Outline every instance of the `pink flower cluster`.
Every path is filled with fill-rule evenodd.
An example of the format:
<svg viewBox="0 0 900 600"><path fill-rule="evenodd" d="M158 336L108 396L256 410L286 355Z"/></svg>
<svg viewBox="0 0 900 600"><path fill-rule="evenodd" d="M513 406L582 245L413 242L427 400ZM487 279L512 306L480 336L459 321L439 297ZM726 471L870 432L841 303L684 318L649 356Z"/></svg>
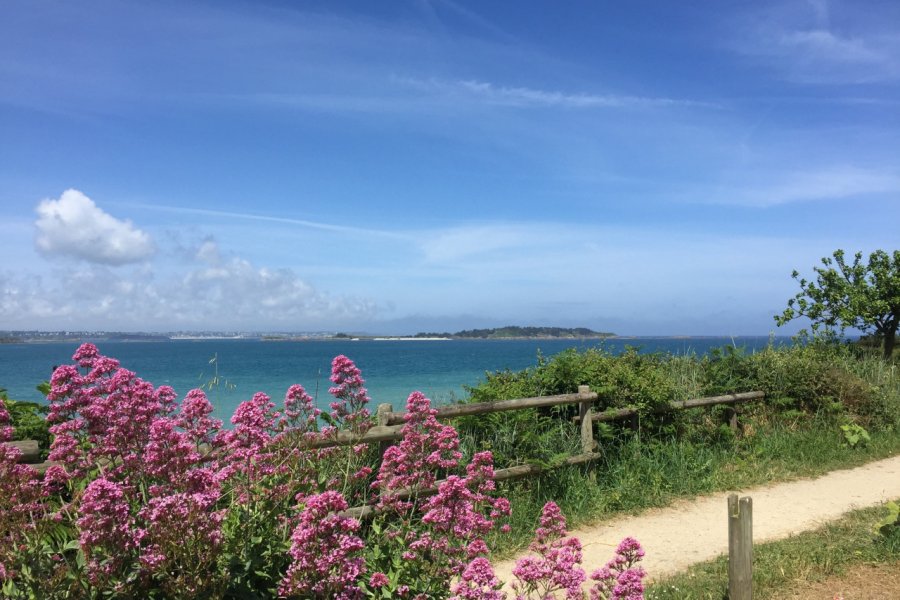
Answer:
<svg viewBox="0 0 900 600"><path fill-rule="evenodd" d="M353 600L362 597L362 591L356 582L364 570L364 559L361 554L365 544L362 539L355 535L360 526L357 520L339 515L349 507L342 495L334 491L327 491L321 494L309 497L291 536L291 544L289 553L293 560L279 588L279 593L284 596L298 596L344 600Z"/></svg>
<svg viewBox="0 0 900 600"><path fill-rule="evenodd" d="M101 355L93 344L83 344L73 357L86 372L83 376L75 366L68 365L57 368L51 377L51 391L47 398L51 404L48 421L54 425L49 429L54 436L49 459L65 463L71 477L79 477L96 468L97 464L105 464L116 479L143 472L143 450L149 440L151 425L156 419L171 414L175 407L175 393L169 385L154 389L152 385L136 377L134 373L120 367L118 361Z"/></svg>
<svg viewBox="0 0 900 600"><path fill-rule="evenodd" d="M119 571L129 558L138 545L134 533L134 524L129 505L123 486L115 482L101 477L92 481L85 490L80 503L80 515L76 524L81 532L79 540L83 552L88 560L88 572L92 585L99 585Z"/></svg>
<svg viewBox="0 0 900 600"><path fill-rule="evenodd" d="M380 468L372 487L379 494L376 506L384 546L399 552L408 570L403 572L409 593L434 594L429 585L462 576L469 562L488 553L484 538L511 510L505 498L494 498L493 460L490 452L477 453L466 467L462 469L458 434L453 427L438 422L428 399L418 391L409 395L401 441L385 451ZM398 586L394 592L401 594L404 586Z"/></svg>
<svg viewBox="0 0 900 600"><path fill-rule="evenodd" d="M505 600L506 594L501 591L502 583L496 576L489 560L483 557L477 557L468 564L459 578L459 582L453 585L452 590L454 595L449 600Z"/></svg>
<svg viewBox="0 0 900 600"><path fill-rule="evenodd" d="M51 378L50 409L51 432L55 434L49 458L61 461L66 467L46 476L58 483L81 478L89 482L80 497L74 485L79 540L87 561L87 575L92 582L104 581L138 567L140 576L191 571L191 565L204 564L195 549L206 548L207 555L213 553L221 538L220 526L225 511L217 509L222 483L229 477L228 462L205 463L203 454L220 436L221 421L210 418L212 407L202 390L192 390L177 408L174 391L166 386L157 389L119 366L118 361L102 356L92 344L83 344L74 356L84 375L74 366L58 367ZM242 429L242 440L258 438ZM199 588L202 584L195 581L184 589Z"/></svg>
<svg viewBox="0 0 900 600"><path fill-rule="evenodd" d="M322 411L315 406L315 401L300 384L296 384L289 387L285 396L283 417L280 426L282 430L290 430L307 434L314 433L318 430L318 419Z"/></svg>
<svg viewBox="0 0 900 600"><path fill-rule="evenodd" d="M420 392L414 392L408 397L401 442L388 448L384 453L378 474L372 487L379 492L379 508L384 509L389 508L395 511L404 511L413 508L413 502L403 498L414 498L416 491L433 487L439 476L457 467L462 456L457 432L452 426L440 424L436 418L437 411L431 408L429 399Z"/></svg>
<svg viewBox="0 0 900 600"><path fill-rule="evenodd" d="M615 556L602 568L592 573L591 579L597 583L592 587L590 595L591 600L643 600L643 579L646 574L642 567L636 565L643 557L645 553L637 540L629 537L621 541L617 547Z"/></svg>
<svg viewBox="0 0 900 600"><path fill-rule="evenodd" d="M34 523L44 515L42 501L52 487L52 480L40 484L33 469L26 465L18 464L21 453L19 449L2 443L12 439L14 431L11 424L11 418L4 405L0 402L0 584L7 578L15 575L15 552L24 542L25 537L34 527Z"/></svg>
<svg viewBox="0 0 900 600"><path fill-rule="evenodd" d="M563 591L566 599L581 600L583 596L581 588L585 578L585 573L580 567L582 556L581 544L577 538L566 536L566 520L558 505L549 501L543 508L540 520L540 525L536 530L535 539L529 548L538 554L518 560L513 572L517 580L511 584L517 595L517 600L527 598L535 594L541 598L554 598L557 591Z"/></svg>
<svg viewBox="0 0 900 600"><path fill-rule="evenodd" d="M349 430L356 432L360 432L368 428L370 413L366 407L369 399L360 370L356 366L350 359L343 355L339 355L332 360L332 373L330 379L334 386L329 388L329 392L336 400L330 403L332 418L337 422L346 425Z"/></svg>
<svg viewBox="0 0 900 600"><path fill-rule="evenodd" d="M520 559L512 572L516 579L512 584L517 600L537 598L544 600L557 599L557 592L562 593L567 600L580 600L584 597L582 587L586 579L584 571L580 567L582 556L581 543L575 538L567 536L565 518L556 503L548 502L544 507L534 540L530 547L538 555ZM590 579L595 582L589 591L590 600L644 600L642 580L645 574L642 568L635 566L645 554L639 543L632 538L625 538L617 547L615 556L605 566L592 574Z"/></svg>

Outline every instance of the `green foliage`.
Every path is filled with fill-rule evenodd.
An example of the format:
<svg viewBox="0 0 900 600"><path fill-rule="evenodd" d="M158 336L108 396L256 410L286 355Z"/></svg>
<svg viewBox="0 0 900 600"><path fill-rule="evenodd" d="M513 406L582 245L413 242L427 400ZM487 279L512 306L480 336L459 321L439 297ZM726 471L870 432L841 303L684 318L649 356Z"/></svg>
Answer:
<svg viewBox="0 0 900 600"><path fill-rule="evenodd" d="M728 443L735 434L724 424L727 410L721 407L663 415L654 412L671 402L701 396L760 390L768 395L765 405L750 404L743 410L766 413L786 423L798 423L814 415L856 423L867 429L888 429L900 426L900 378L896 369L876 358L857 355L848 345L819 337L791 346L771 346L751 354L729 345L705 357L641 354L632 347L616 357L601 347L580 351L571 349L548 358L539 354L536 366L519 372L503 371L486 374L484 382L468 389L472 403L577 392L579 385L589 385L598 395L596 410L636 407L639 411L642 435L658 436L679 435L706 443ZM479 416L458 420L459 428L474 450L493 450L498 465L507 466L527 462L548 463L569 448L577 448L578 431L570 419L577 414L575 405ZM596 436L605 444L624 434L622 421L598 425Z"/></svg>
<svg viewBox="0 0 900 600"><path fill-rule="evenodd" d="M900 447L900 369L876 357L858 354L851 346L819 336L790 346L771 346L751 353L729 346L707 356L642 355L632 348L618 357L600 347L582 351L570 350L551 357L538 356L536 366L519 372L505 371L488 373L480 384L469 389L470 401L479 402L576 392L579 385L588 385L599 394L598 409L638 406L642 412L640 427L633 431L625 421L598 423L594 432L604 457L589 466L563 468L514 484L506 493L513 504L512 539L494 542L507 546L528 542L529 526L547 499L559 501L565 513L585 518L664 505L672 499L799 476L813 476L895 453ZM565 455L580 452L579 428L570 420L576 413L573 405L500 413L455 419L466 451L492 450L498 468L525 463L552 464ZM653 408L675 400L752 390L766 391L766 402L743 404L739 421L744 429L737 436L725 423L728 409L721 407L684 411L666 418L653 414ZM870 441L859 440L854 448L845 443L839 425L853 422L870 434Z"/></svg>
<svg viewBox="0 0 900 600"><path fill-rule="evenodd" d="M871 441L871 437L866 429L857 424L843 424L840 428L843 433L845 442L852 448L859 446L865 446Z"/></svg>
<svg viewBox="0 0 900 600"><path fill-rule="evenodd" d="M781 325L797 317L806 317L810 319L814 330L823 327L828 330L854 328L864 332L873 331L883 340L883 357L888 359L892 358L898 327L900 323L900 250L895 250L891 255L881 249L871 253L866 264L862 262L862 252L856 253L851 264L846 262L844 250L836 250L831 257L822 258L822 267L815 267L816 281L808 281L795 270L791 276L799 282L801 290L794 298L789 299L788 306L782 314L775 316L776 324Z"/></svg>
<svg viewBox="0 0 900 600"><path fill-rule="evenodd" d="M49 448L50 442L49 426L45 416L49 410L47 406L34 402L20 401L9 399L6 389L0 388L0 400L11 416L11 424L14 429L13 440L37 440L41 448L45 449ZM37 389L41 390L42 386L40 384Z"/></svg>
<svg viewBox="0 0 900 600"><path fill-rule="evenodd" d="M886 504L887 513L883 519L876 524L876 530L883 536L888 537L900 533L900 505L896 502L891 501Z"/></svg>

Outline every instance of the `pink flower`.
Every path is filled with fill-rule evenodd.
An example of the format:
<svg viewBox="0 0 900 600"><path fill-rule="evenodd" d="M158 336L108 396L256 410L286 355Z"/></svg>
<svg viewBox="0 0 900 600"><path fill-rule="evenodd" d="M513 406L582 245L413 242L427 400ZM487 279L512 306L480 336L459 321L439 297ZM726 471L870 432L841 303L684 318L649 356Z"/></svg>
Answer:
<svg viewBox="0 0 900 600"><path fill-rule="evenodd" d="M433 487L440 471L456 468L461 457L457 432L453 427L440 424L435 417L437 411L431 409L429 400L420 392L413 392L408 399L404 425L401 431L403 438L399 444L390 447L385 451L379 472L372 487L380 491L379 506L402 510L408 509L412 505L390 492L409 491Z"/></svg>
<svg viewBox="0 0 900 600"><path fill-rule="evenodd" d="M617 547L615 556L602 568L591 574L591 580L596 581L590 592L590 600L643 600L643 579L646 574L642 567L634 566L642 559L645 554L638 541L631 537L627 537L621 541Z"/></svg>
<svg viewBox="0 0 900 600"><path fill-rule="evenodd" d="M460 577L459 582L452 587L453 595L449 600L502 600L506 599L506 594L500 590L502 584L496 576L488 559L481 557L474 559L468 564Z"/></svg>
<svg viewBox="0 0 900 600"><path fill-rule="evenodd" d="M361 552L364 547L364 541L355 535L360 526L358 521L336 514L347 509L347 503L339 492L327 491L321 494L309 497L291 536L290 555L293 561L279 587L279 593L286 596L295 595L308 595L346 600L362 598L362 590L357 586L357 581L363 570L364 562Z"/></svg>
<svg viewBox="0 0 900 600"><path fill-rule="evenodd" d="M222 422L217 419L210 418L213 408L203 391L199 389L192 389L181 403L176 423L181 428L189 435L195 444L211 444L215 434L222 427Z"/></svg>
<svg viewBox="0 0 900 600"><path fill-rule="evenodd" d="M132 530L133 522L128 501L122 486L102 477L91 482L84 491L79 508L80 518L76 521L80 532L79 541L88 563L87 567L90 578L94 581L111 574L124 564L136 546Z"/></svg>
<svg viewBox="0 0 900 600"><path fill-rule="evenodd" d="M335 385L329 389L329 393L333 395L336 400L330 403L332 417L335 421L346 424L350 430L360 432L367 428L366 424L371 414L365 406L370 401L360 371L350 359L343 355L339 355L332 360L332 373L330 379Z"/></svg>
<svg viewBox="0 0 900 600"><path fill-rule="evenodd" d="M540 520L540 527L536 529L535 538L530 547L537 555L520 559L513 570L516 581L512 583L513 589L524 598L536 593L540 598L551 597L557 591L564 591L568 599L581 600L582 596L581 586L585 579L585 573L580 567L582 557L580 541L576 538L566 537L566 522L563 514L555 503L549 501L543 508Z"/></svg>

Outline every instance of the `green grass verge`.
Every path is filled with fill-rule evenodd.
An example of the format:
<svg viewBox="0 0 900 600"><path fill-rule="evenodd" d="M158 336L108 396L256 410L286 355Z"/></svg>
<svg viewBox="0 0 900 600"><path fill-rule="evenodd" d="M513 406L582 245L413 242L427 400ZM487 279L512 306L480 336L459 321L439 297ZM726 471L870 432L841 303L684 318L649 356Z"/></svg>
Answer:
<svg viewBox="0 0 900 600"><path fill-rule="evenodd" d="M555 500L567 516L570 528L623 514L635 514L650 508L666 506L679 499L726 490L746 488L805 477L815 477L837 469L849 468L900 453L900 429L872 432L870 442L865 446L850 447L845 443L837 421L828 418L808 419L800 425L794 422L772 422L770 416L756 421L752 437L713 440L675 438L646 440L630 434L608 445L605 459L590 467L574 467L557 470L542 476L503 486L501 492L509 498L513 508L510 534L498 535L491 541L497 557L508 556L529 544L544 501Z"/></svg>
<svg viewBox="0 0 900 600"><path fill-rule="evenodd" d="M874 533L875 524L885 515L885 507L874 507L851 512L840 519L821 528L782 540L754 545L754 597L771 598L791 588L807 582L820 581L832 575L841 575L854 566L862 564L890 564L900 561L900 528L888 537ZM652 583L645 592L646 600L722 600L727 598L727 558L721 557L715 560L698 564L684 572Z"/></svg>

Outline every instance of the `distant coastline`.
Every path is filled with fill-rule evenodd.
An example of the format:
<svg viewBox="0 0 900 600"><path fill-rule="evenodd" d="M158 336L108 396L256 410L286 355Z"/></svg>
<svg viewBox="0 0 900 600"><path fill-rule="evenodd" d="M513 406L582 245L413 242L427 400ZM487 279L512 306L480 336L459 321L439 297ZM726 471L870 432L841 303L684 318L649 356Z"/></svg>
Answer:
<svg viewBox="0 0 900 600"><path fill-rule="evenodd" d="M322 332L236 332L209 331L149 332L63 331L18 331L14 330L0 331L0 344L69 343L98 342L182 342L223 340L230 341L300 342L333 341L441 341L464 340L630 340L656 339L695 340L732 337L736 339L769 337L765 335L720 336L716 335L672 335L668 336L630 335L620 335L610 332L600 332L584 328L530 327L509 326L500 328L466 330L455 332L422 332L411 335L375 335L364 333Z"/></svg>

